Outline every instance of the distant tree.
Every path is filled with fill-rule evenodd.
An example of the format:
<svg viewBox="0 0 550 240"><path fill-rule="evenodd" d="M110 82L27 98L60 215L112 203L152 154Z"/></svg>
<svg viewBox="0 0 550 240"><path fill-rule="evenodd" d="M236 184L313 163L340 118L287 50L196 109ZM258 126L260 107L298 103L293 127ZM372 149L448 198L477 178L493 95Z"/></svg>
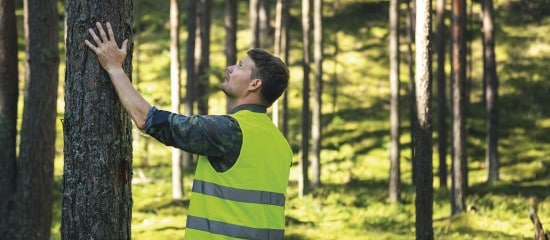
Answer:
<svg viewBox="0 0 550 240"><path fill-rule="evenodd" d="M485 93L486 91L487 124L487 140L486 159L488 174L488 182L498 181L499 177L498 139L498 77L496 71L495 49L494 24L494 9L492 0L482 0L483 15L484 67L484 79L487 81Z"/></svg>
<svg viewBox="0 0 550 240"><path fill-rule="evenodd" d="M312 122L311 126L312 128L311 132L312 144L311 148L312 152L312 188L317 188L321 185L321 181L320 177L321 173L321 160L322 138L322 103L323 81L323 36L322 13L322 0L313 0L314 40L314 66L315 64L314 73L315 79L313 92L314 98L312 110Z"/></svg>
<svg viewBox="0 0 550 240"><path fill-rule="evenodd" d="M198 59L197 78L197 108L199 114L208 114L208 104L210 88L209 78L210 72L210 37L211 15L211 10L212 0L200 0L198 7L198 12L200 35L200 46L198 54L196 53L195 58Z"/></svg>
<svg viewBox="0 0 550 240"><path fill-rule="evenodd" d="M409 82L408 86L409 90L409 97L410 101L409 112L409 117L411 137L410 148L411 146L411 155L412 181L413 185L416 184L415 176L417 175L417 171L415 157L415 136L414 134L417 123L416 122L417 115L416 104L415 74L414 68L415 66L415 62L414 58L413 47L415 40L415 5L413 0L411 0L406 2L407 16L407 22L406 20L407 28L407 58L408 64Z"/></svg>
<svg viewBox="0 0 550 240"><path fill-rule="evenodd" d="M171 108L173 112L179 113L180 111L181 86L180 73L180 57L179 50L180 52L179 30L180 26L179 19L180 15L179 0L170 0L170 57L171 89ZM183 180L182 157L182 151L177 148L172 148L172 199L179 199L183 198Z"/></svg>
<svg viewBox="0 0 550 240"><path fill-rule="evenodd" d="M286 2L283 6L283 14L282 18L283 22L283 27L281 33L281 52L283 55L283 59L285 62L285 64L289 64L289 53L290 45L289 41L290 37L290 25L289 27L290 21L290 14L291 0L282 0ZM282 110L281 114L282 120L282 132L285 137L288 138L288 134L289 124L288 125L289 117L289 103L288 90L283 93L282 104Z"/></svg>
<svg viewBox="0 0 550 240"><path fill-rule="evenodd" d="M264 49L268 49L272 48L273 44L271 36L271 31L272 29L270 23L271 19L270 18L270 13L269 0L259 0L258 20L259 26L259 43L260 47Z"/></svg>
<svg viewBox="0 0 550 240"><path fill-rule="evenodd" d="M119 44L125 39L129 39L127 57L122 67L131 80L132 49L131 26L133 19L133 5L131 0L112 1L92 0L74 0L66 2L67 26L66 51L66 66L64 132L64 160L61 232L62 239L132 239L130 230L132 202L131 184L132 170L132 155L131 122L119 99L107 74L101 67L95 54L83 44L85 39L91 39L88 28L96 28L94 23L109 21L113 27L116 39Z"/></svg>
<svg viewBox="0 0 550 240"><path fill-rule="evenodd" d="M301 142L301 159L300 163L301 169L301 178L299 184L299 193L301 197L310 191L311 186L308 174L309 160L309 147L310 133L309 129L310 123L310 105L309 101L310 89L310 82L309 77L310 71L310 44L310 18L311 4L310 0L302 1L302 33L303 55L302 65L303 69L302 109L301 118L302 137Z"/></svg>
<svg viewBox="0 0 550 240"><path fill-rule="evenodd" d="M437 4L436 8L437 16L436 42L437 64L436 77L437 75L437 94L438 116L438 143L439 165L438 175L441 188L447 188L447 162L446 162L448 143L447 145L448 129L446 119L448 112L447 108L445 63L445 49L447 38L447 28L445 24L445 0L437 0Z"/></svg>
<svg viewBox="0 0 550 240"><path fill-rule="evenodd" d="M289 33L288 29L289 19L289 11L290 5L289 0L277 0L276 9L276 18L275 22L276 24L274 46L274 51L277 56L280 56L285 63L288 64L288 55L289 49L288 45ZM273 104L272 108L273 116L272 114L273 122L278 126L280 121L282 123L281 130L286 138L288 134L288 91L284 91L282 98L282 110L279 118L279 99Z"/></svg>
<svg viewBox="0 0 550 240"><path fill-rule="evenodd" d="M340 53L338 35L341 30L342 23L336 21L334 28L332 31L332 36L333 40L332 43L333 47L332 60L334 62L331 75L330 84L331 98L332 96L331 107L331 114L335 114L337 110L338 88L338 73L337 68L340 63L338 58ZM332 2L332 6L331 10L333 15L337 15L339 11L340 7L340 2L341 1L337 0Z"/></svg>
<svg viewBox="0 0 550 240"><path fill-rule="evenodd" d="M390 34L389 38L390 70L390 89L391 93L390 102L391 106L390 115L390 142L390 161L389 184L389 200L392 202L398 202L401 200L400 181L400 128L399 98L400 80L399 78L400 71L399 34L399 0L390 0L389 9Z"/></svg>
<svg viewBox="0 0 550 240"><path fill-rule="evenodd" d="M431 48L430 44L431 40L431 31L432 21L431 13L432 9L431 0L416 0L416 34L415 38L416 46L416 65L415 78L417 102L417 126L415 134L415 161L417 161L416 192L416 198L415 202L416 210L416 239L420 239L425 240L434 239L433 226L433 184L432 161L432 111L431 107L432 95L432 85Z"/></svg>
<svg viewBox="0 0 550 240"><path fill-rule="evenodd" d="M196 92L195 55L196 35L197 21L196 17L197 7L197 1L186 1L186 30L187 34L186 49L185 63L186 69L186 93L184 101L185 102L184 115L190 116L194 114L194 105ZM183 152L183 166L193 166L193 155L187 152Z"/></svg>
<svg viewBox="0 0 550 240"><path fill-rule="evenodd" d="M260 33L259 12L259 1L261 0L250 0L249 3L250 24L251 36L251 48L259 48L260 46Z"/></svg>
<svg viewBox="0 0 550 240"><path fill-rule="evenodd" d="M16 151L17 123L18 82L17 36L14 0L0 0L0 37L0 63L0 102L0 197L0 228L0 236L7 236L6 231L10 230L6 223L9 219L9 209L14 200L9 197L15 195L16 169L17 158Z"/></svg>
<svg viewBox="0 0 550 240"><path fill-rule="evenodd" d="M226 62L226 66L230 66L235 64L237 60L237 49L236 45L237 37L237 8L238 0L225 0L225 6L224 23L226 35L225 40L225 48ZM231 110L229 105L229 101L227 101L226 109L228 113Z"/></svg>
<svg viewBox="0 0 550 240"><path fill-rule="evenodd" d="M49 239L52 214L53 194L53 169L55 153L55 123L57 115L57 96L59 57L58 16L55 0L40 1L34 0L24 0L24 6L25 60L25 85L24 110L20 135L19 156L17 160L15 147L17 103L17 49L15 27L14 6L12 1L1 1L1 25L0 55L2 59L0 70L2 77L0 87L0 123L7 128L2 130L2 145L6 143L6 152L2 151L2 165L0 173L2 176L0 184L7 188L1 190L2 196L0 214L0 236L4 239Z"/></svg>
<svg viewBox="0 0 550 240"><path fill-rule="evenodd" d="M453 0L452 5L452 68L452 98L453 118L452 122L453 128L452 132L453 140L452 174L451 207L451 215L466 211L465 201L467 183L465 180L467 174L466 169L465 132L465 92L466 70L466 46L465 48L466 5L465 0Z"/></svg>

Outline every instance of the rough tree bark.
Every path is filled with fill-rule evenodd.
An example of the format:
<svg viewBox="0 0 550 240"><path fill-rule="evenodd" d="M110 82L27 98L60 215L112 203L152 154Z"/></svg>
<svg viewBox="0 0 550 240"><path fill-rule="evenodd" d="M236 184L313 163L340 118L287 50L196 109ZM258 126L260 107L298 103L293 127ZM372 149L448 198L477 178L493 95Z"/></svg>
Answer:
<svg viewBox="0 0 550 240"><path fill-rule="evenodd" d="M415 78L417 102L417 126L415 136L415 161L417 161L416 192L416 198L415 202L416 212L416 239L430 240L434 238L433 229L433 184L432 161L432 111L431 107L432 95L432 86L431 82L432 78L431 55L431 15L432 7L430 0L417 0L416 3L417 16L416 21L416 65Z"/></svg>
<svg viewBox="0 0 550 240"><path fill-rule="evenodd" d="M92 40L88 32L89 28L95 28L95 22L108 22L112 24L116 39L120 45L124 39L129 39L127 59L123 65L125 71L131 79L131 67L133 44L131 37L131 27L133 19L133 5L131 0L112 1L90 0L68 0L66 4L67 20L67 36L66 40L67 52L64 129L64 148L65 158L64 167L61 234L63 239L131 239L130 225L131 221L132 198L131 189L132 168L131 122L118 97L107 74L100 65L95 54L83 44L85 39Z"/></svg>

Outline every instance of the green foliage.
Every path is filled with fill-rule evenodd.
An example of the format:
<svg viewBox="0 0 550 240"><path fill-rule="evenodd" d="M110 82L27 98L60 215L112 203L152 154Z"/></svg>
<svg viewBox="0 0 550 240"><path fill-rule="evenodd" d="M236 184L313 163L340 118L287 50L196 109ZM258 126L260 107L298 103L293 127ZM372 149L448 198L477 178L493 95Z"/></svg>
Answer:
<svg viewBox="0 0 550 240"><path fill-rule="evenodd" d="M295 151L287 202L286 239L415 239L415 190L411 183L410 141L406 58L402 54L402 139L402 204L391 204L387 202L389 162L389 90L387 50L387 1L359 0L341 0L339 12L331 11L331 4L325 4L325 84L323 114L322 186L303 198L298 197L298 152L300 140L301 89L302 85L300 29L300 1L292 1L290 69L290 130L289 139ZM515 5L518 1L496 1L496 57L500 83L499 94L499 150L501 165L501 181L486 185L485 146L485 116L481 90L481 46L479 34L474 34L471 46L472 60L468 130L469 189L467 198L468 212L450 218L449 190L437 188L439 183L434 178L434 232L436 239L532 239L534 232L528 217L528 197L535 196L540 200L539 215L545 228L550 228L550 211L548 189L550 185L550 83L549 57L550 49L550 20L547 9L549 5L539 1L522 0L523 5ZM135 131L134 136L134 170L132 230L132 239L179 239L183 236L192 178L192 172L185 172L185 197L181 200L171 200L170 149ZM169 107L168 2L140 0L136 2L135 31L134 80L139 79L137 87L150 102L165 109ZM225 67L225 58L223 54L223 1L214 1L212 34L211 81L215 86ZM52 239L60 239L61 191L63 164L63 138L61 121L58 121L56 146L54 208L52 231ZM249 48L248 5L240 3L238 13L238 46L240 57ZM210 101L212 113L224 113L224 102L222 94L213 94ZM60 83L59 118L63 115L63 85ZM24 41L20 40L20 59L24 59ZM438 164L437 151L434 151L434 175ZM184 29L180 38L185 41L187 35ZM18 10L18 20L22 22L22 12ZM62 65L59 76L64 76Z"/></svg>

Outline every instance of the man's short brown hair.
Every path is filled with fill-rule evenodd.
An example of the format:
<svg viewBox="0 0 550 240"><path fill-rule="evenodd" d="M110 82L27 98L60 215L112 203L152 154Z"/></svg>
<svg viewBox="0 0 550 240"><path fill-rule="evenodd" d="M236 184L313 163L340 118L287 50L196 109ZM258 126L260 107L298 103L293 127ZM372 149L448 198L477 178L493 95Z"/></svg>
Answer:
<svg viewBox="0 0 550 240"><path fill-rule="evenodd" d="M255 62L255 68L252 72L252 78L262 79L262 87L260 91L260 94L267 106L271 106L282 94L288 88L289 72L287 65L279 58L261 49L255 49L248 50L247 55Z"/></svg>

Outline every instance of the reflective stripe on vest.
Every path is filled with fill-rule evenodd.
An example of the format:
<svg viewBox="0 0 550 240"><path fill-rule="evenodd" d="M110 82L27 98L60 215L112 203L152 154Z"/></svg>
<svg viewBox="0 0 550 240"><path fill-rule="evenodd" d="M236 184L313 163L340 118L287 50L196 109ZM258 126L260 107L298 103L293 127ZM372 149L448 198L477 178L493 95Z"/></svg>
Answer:
<svg viewBox="0 0 550 240"><path fill-rule="evenodd" d="M192 192L195 192L220 198L228 200L251 203L264 204L279 206L284 207L285 205L285 198L284 194L272 192L240 189L229 187L224 186L195 179L193 185Z"/></svg>
<svg viewBox="0 0 550 240"><path fill-rule="evenodd" d="M266 229L254 228L236 225L207 219L193 216L188 216L186 228L190 228L231 237L249 239L268 239L266 240L275 239L283 239L284 231L279 229Z"/></svg>

